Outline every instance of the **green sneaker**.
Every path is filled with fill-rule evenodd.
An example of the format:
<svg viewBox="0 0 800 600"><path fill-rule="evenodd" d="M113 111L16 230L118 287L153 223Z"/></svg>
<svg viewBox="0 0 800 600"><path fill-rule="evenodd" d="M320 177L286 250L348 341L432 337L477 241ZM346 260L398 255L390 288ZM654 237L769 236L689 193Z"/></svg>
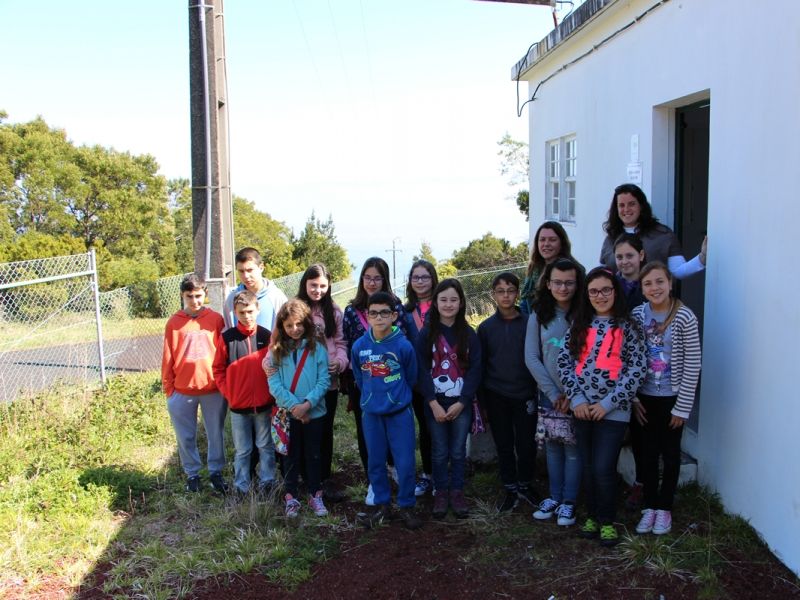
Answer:
<svg viewBox="0 0 800 600"><path fill-rule="evenodd" d="M600 531L600 527L597 521L591 518L587 518L583 526L579 531L579 535L584 538L591 539L598 537Z"/></svg>
<svg viewBox="0 0 800 600"><path fill-rule="evenodd" d="M602 525L600 529L600 545L606 547L614 547L619 541L619 536L615 527L611 523L606 525Z"/></svg>

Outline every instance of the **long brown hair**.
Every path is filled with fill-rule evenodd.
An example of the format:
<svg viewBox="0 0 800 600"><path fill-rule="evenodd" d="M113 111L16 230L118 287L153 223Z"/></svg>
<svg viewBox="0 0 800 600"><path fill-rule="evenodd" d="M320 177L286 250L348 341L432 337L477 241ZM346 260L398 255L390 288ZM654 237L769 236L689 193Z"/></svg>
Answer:
<svg viewBox="0 0 800 600"><path fill-rule="evenodd" d="M270 349L273 365L279 366L291 353L298 345L300 340L295 340L286 333L283 324L289 320L297 320L302 322L304 330L301 340L305 339L310 352L315 350L318 339L315 325L311 317L311 312L309 307L304 301L294 298L285 303L278 311L274 329L271 336Z"/></svg>

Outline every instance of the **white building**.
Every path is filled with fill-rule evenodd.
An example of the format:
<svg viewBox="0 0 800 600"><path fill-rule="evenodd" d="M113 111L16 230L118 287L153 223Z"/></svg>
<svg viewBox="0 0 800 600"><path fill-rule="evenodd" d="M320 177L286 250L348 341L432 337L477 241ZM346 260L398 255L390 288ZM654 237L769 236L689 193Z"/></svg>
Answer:
<svg viewBox="0 0 800 600"><path fill-rule="evenodd" d="M800 3L796 0L587 0L546 38L533 46L512 70L512 78L520 81L520 101L536 96L527 106L530 124L530 235L545 218L562 221L571 237L575 256L588 268L597 265L604 233L602 228L615 186L627 181L639 183L652 203L657 218L677 231L688 259L696 254L706 229L710 240L707 273L683 282L681 296L699 315L704 313L702 382L698 410L684 434L684 449L698 460L698 480L718 492L727 510L748 519L779 558L798 574L800 565L800 386L794 379L800 335L800 256L800 204L797 173L800 168Z"/></svg>

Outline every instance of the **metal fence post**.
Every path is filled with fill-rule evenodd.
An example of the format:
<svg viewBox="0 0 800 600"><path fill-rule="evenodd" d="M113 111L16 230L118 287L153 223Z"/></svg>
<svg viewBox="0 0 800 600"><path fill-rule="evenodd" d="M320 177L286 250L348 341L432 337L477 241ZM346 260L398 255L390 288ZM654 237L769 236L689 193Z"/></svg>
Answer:
<svg viewBox="0 0 800 600"><path fill-rule="evenodd" d="M98 354L101 383L106 385L105 357L102 331L101 310L100 306L99 289L95 250L92 247L89 252L89 257L90 269L92 273L92 287L95 311L98 346Z"/></svg>

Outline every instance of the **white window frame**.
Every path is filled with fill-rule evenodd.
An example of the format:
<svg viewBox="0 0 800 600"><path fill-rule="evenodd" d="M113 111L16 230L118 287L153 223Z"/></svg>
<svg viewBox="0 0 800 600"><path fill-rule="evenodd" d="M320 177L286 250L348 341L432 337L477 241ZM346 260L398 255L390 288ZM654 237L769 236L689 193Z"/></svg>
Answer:
<svg viewBox="0 0 800 600"><path fill-rule="evenodd" d="M577 143L577 137L574 133L563 137L547 141L545 153L545 178L546 184L545 197L546 219L571 223L576 222L577 202L577 166L578 162Z"/></svg>

